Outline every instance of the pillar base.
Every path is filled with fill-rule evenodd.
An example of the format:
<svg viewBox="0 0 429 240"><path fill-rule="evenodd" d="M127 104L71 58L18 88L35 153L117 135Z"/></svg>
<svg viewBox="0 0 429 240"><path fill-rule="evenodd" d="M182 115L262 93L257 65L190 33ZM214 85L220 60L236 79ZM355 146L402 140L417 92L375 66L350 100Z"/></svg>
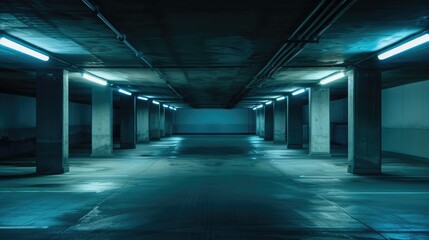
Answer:
<svg viewBox="0 0 429 240"><path fill-rule="evenodd" d="M287 149L303 149L303 146L300 144L288 144L287 147Z"/></svg>
<svg viewBox="0 0 429 240"><path fill-rule="evenodd" d="M320 152L311 152L307 155L310 157L319 158L331 158L331 154L330 153Z"/></svg>
<svg viewBox="0 0 429 240"><path fill-rule="evenodd" d="M120 148L123 149L135 149L136 147L136 145L134 144L124 143L120 143Z"/></svg>
<svg viewBox="0 0 429 240"><path fill-rule="evenodd" d="M67 172L69 172L69 167L65 167L56 169L48 168L50 169L44 169L40 167L38 167L36 171L37 174L44 175L50 175L63 174Z"/></svg>
<svg viewBox="0 0 429 240"><path fill-rule="evenodd" d="M92 153L90 156L90 157L95 158L109 158L114 156L114 154L102 154Z"/></svg>
<svg viewBox="0 0 429 240"><path fill-rule="evenodd" d="M349 165L348 168L348 173L364 175L381 175L382 173L381 168L353 168L353 167Z"/></svg>

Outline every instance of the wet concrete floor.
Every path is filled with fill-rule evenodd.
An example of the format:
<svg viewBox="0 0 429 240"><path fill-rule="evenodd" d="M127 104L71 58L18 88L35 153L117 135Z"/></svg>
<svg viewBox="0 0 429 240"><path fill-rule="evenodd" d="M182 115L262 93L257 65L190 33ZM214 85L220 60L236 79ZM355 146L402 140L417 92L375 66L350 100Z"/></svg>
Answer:
<svg viewBox="0 0 429 240"><path fill-rule="evenodd" d="M116 150L114 157L106 159L90 158L84 154L72 155L70 159L70 172L62 175L44 176L35 175L34 159L24 159L0 162L0 239L207 239L394 239L429 239L429 163L393 158L383 159L383 176L355 176L347 173L346 153L344 149L333 149L333 156L329 159L308 158L306 150L286 150L285 145L276 145L254 136L176 136L147 144L141 144L134 150Z"/></svg>

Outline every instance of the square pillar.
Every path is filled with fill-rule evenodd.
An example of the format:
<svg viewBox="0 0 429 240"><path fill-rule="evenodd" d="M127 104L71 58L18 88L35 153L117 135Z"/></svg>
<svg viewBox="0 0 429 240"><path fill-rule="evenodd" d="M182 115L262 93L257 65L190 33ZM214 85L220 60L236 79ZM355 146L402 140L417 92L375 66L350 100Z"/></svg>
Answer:
<svg viewBox="0 0 429 240"><path fill-rule="evenodd" d="M92 122L91 126L92 142L92 152L91 156L96 157L105 157L112 156L113 150L113 98L112 89L109 87L104 87L94 86L92 90Z"/></svg>
<svg viewBox="0 0 429 240"><path fill-rule="evenodd" d="M172 135L172 110L167 108L166 107L165 116L165 134L167 137Z"/></svg>
<svg viewBox="0 0 429 240"><path fill-rule="evenodd" d="M124 149L132 149L136 148L136 96L128 96L122 95L124 96L120 96L120 109L121 113L120 132L120 147Z"/></svg>
<svg viewBox="0 0 429 240"><path fill-rule="evenodd" d="M264 108L262 107L263 108L259 108L259 117L260 129L259 136L260 138L264 138L265 136L265 119Z"/></svg>
<svg viewBox="0 0 429 240"><path fill-rule="evenodd" d="M286 109L287 101L287 97L283 100L273 102L274 106L274 143L279 143L281 144L286 143L286 129L287 131L286 117L287 113Z"/></svg>
<svg viewBox="0 0 429 240"><path fill-rule="evenodd" d="M150 140L160 140L161 135L160 128L160 105L158 104L150 103L149 122L149 134Z"/></svg>
<svg viewBox="0 0 429 240"><path fill-rule="evenodd" d="M260 131L260 127L259 123L260 125L259 120L260 122L259 117L259 112L260 110L258 109L253 110L255 111L255 118L256 128L255 135L258 136L259 136Z"/></svg>
<svg viewBox="0 0 429 240"><path fill-rule="evenodd" d="M348 158L348 172L356 174L381 174L381 74L380 70L372 69L361 69L359 70L353 70L348 72Z"/></svg>
<svg viewBox="0 0 429 240"><path fill-rule="evenodd" d="M303 149L303 115L302 108L303 104L300 96L289 96L287 103L287 149Z"/></svg>
<svg viewBox="0 0 429 240"><path fill-rule="evenodd" d="M273 104L268 104L270 105L264 105L264 140L267 141L271 141L273 140L274 130L274 119Z"/></svg>
<svg viewBox="0 0 429 240"><path fill-rule="evenodd" d="M36 119L36 142L37 148L36 171L41 174L61 174L69 171L68 157L69 143L69 101L69 86L68 71L64 70L52 69L54 70L41 70L37 72L37 82Z"/></svg>
<svg viewBox="0 0 429 240"><path fill-rule="evenodd" d="M330 157L330 89L327 87L314 87L309 90L309 155L319 157Z"/></svg>
<svg viewBox="0 0 429 240"><path fill-rule="evenodd" d="M161 137L165 137L166 136L165 133L165 123L166 107L163 107L166 105L162 105L160 108L160 135Z"/></svg>
<svg viewBox="0 0 429 240"><path fill-rule="evenodd" d="M149 134L149 113L150 101L146 100L137 100L136 105L136 115L137 139L137 143L147 143L150 141Z"/></svg>

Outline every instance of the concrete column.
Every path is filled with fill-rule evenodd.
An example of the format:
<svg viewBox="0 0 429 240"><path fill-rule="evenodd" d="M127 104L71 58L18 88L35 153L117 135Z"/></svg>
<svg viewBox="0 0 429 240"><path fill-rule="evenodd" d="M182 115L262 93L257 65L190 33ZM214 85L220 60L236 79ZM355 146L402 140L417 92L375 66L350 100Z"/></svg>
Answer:
<svg viewBox="0 0 429 240"><path fill-rule="evenodd" d="M138 100L137 99L136 106L136 113L137 139L137 143L148 143L149 141L149 113L150 101Z"/></svg>
<svg viewBox="0 0 429 240"><path fill-rule="evenodd" d="M260 130L259 136L260 138L264 138L265 136L265 118L264 109L263 107L258 109L260 110L259 114Z"/></svg>
<svg viewBox="0 0 429 240"><path fill-rule="evenodd" d="M120 147L124 149L132 149L136 148L136 96L128 96L122 95L124 96L120 96L120 109L121 113L120 134Z"/></svg>
<svg viewBox="0 0 429 240"><path fill-rule="evenodd" d="M299 149L303 148L303 115L302 108L303 104L300 96L288 96L287 107L287 149Z"/></svg>
<svg viewBox="0 0 429 240"><path fill-rule="evenodd" d="M260 122L259 115L260 109L256 109L255 111L255 115L256 129L256 133L255 131L256 136L259 136L260 134Z"/></svg>
<svg viewBox="0 0 429 240"><path fill-rule="evenodd" d="M96 157L105 157L112 156L113 150L113 102L112 89L109 87L103 87L95 86L92 90L92 126L91 130L92 136L92 152L91 156Z"/></svg>
<svg viewBox="0 0 429 240"><path fill-rule="evenodd" d="M160 130L160 105L156 104L150 103L149 122L149 132L150 140L160 140L161 133Z"/></svg>
<svg viewBox="0 0 429 240"><path fill-rule="evenodd" d="M271 141L273 140L274 130L274 119L273 104L268 104L270 105L264 105L264 140L267 141Z"/></svg>
<svg viewBox="0 0 429 240"><path fill-rule="evenodd" d="M68 106L69 94L69 88L68 71L62 70L41 70L37 72L37 85L36 116L36 140L37 148L36 171L42 174L57 174L64 173L69 171L68 159L69 141L69 110Z"/></svg>
<svg viewBox="0 0 429 240"><path fill-rule="evenodd" d="M348 72L348 151L348 172L358 174L381 174L381 72L378 70L361 69L363 70L353 70Z"/></svg>
<svg viewBox="0 0 429 240"><path fill-rule="evenodd" d="M330 89L327 87L314 87L309 90L309 155L312 156L326 157L330 157Z"/></svg>
<svg viewBox="0 0 429 240"><path fill-rule="evenodd" d="M166 107L165 116L165 134L167 137L172 135L172 110L167 108Z"/></svg>
<svg viewBox="0 0 429 240"><path fill-rule="evenodd" d="M274 143L279 143L281 144L286 143L286 129L287 131L286 117L287 113L286 108L287 102L287 98L283 99L285 100L277 101L273 102L274 106Z"/></svg>
<svg viewBox="0 0 429 240"><path fill-rule="evenodd" d="M166 108L163 106L161 106L160 109L160 133L161 137L165 137L166 136L165 131L165 121L166 115L165 117Z"/></svg>
<svg viewBox="0 0 429 240"><path fill-rule="evenodd" d="M171 131L170 129L172 136L175 132L175 122L176 112L177 111L173 110L171 112L171 126L170 124Z"/></svg>

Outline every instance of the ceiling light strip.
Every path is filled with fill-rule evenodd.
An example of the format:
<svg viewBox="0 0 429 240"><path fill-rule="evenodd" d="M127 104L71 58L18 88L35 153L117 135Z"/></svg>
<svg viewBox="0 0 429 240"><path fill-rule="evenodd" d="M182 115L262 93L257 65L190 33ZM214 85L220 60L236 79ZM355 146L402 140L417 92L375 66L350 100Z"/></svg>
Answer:
<svg viewBox="0 0 429 240"><path fill-rule="evenodd" d="M82 77L92 82L96 83L100 85L105 86L108 84L107 81L104 80L92 75L85 73L84 74L83 72Z"/></svg>
<svg viewBox="0 0 429 240"><path fill-rule="evenodd" d="M292 93L293 96L295 96L303 93L307 90L303 88L298 90L297 90L293 92Z"/></svg>
<svg viewBox="0 0 429 240"><path fill-rule="evenodd" d="M1 37L0 40L0 45L2 45L6 47L25 54L43 61L48 61L50 57L42 53L29 48L12 40L5 37Z"/></svg>
<svg viewBox="0 0 429 240"><path fill-rule="evenodd" d="M379 60L384 60L398 54L423 44L429 42L429 34L427 33L423 35L400 45L394 48L389 50L382 53L377 56Z"/></svg>
<svg viewBox="0 0 429 240"><path fill-rule="evenodd" d="M334 74L323 79L319 82L319 84L324 85L340 79L345 77L345 73L343 72L339 72L335 74Z"/></svg>

